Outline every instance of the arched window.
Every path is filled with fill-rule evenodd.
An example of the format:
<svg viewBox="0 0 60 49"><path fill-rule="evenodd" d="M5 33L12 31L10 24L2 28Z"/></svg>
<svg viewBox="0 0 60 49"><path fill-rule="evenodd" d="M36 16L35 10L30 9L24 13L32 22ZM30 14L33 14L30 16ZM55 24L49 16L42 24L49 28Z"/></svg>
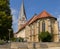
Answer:
<svg viewBox="0 0 60 49"><path fill-rule="evenodd" d="M45 32L45 22L43 20L42 25L42 32Z"/></svg>

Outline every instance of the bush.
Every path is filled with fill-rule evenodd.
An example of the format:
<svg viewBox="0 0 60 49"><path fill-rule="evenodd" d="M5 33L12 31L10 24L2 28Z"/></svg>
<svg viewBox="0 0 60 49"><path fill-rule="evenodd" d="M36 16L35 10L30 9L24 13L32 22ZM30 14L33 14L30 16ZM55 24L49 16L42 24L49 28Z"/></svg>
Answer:
<svg viewBox="0 0 60 49"><path fill-rule="evenodd" d="M23 42L24 40L24 38L19 37L18 40L19 38L19 42Z"/></svg>
<svg viewBox="0 0 60 49"><path fill-rule="evenodd" d="M0 40L0 45L5 44L5 41L4 40Z"/></svg>
<svg viewBox="0 0 60 49"><path fill-rule="evenodd" d="M12 38L11 41L16 42L17 38Z"/></svg>
<svg viewBox="0 0 60 49"><path fill-rule="evenodd" d="M25 39L20 37L18 38L12 38L11 40L14 42L23 42L24 40Z"/></svg>
<svg viewBox="0 0 60 49"><path fill-rule="evenodd" d="M47 31L48 32L43 32L39 33L39 38L38 36L39 42L41 40L43 42L51 42L52 40L52 34L51 34Z"/></svg>

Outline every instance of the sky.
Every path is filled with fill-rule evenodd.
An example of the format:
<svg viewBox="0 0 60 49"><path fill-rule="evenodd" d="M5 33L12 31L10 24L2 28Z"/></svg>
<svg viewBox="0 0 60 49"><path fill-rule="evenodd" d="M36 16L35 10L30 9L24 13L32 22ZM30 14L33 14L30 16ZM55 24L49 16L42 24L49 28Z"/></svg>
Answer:
<svg viewBox="0 0 60 49"><path fill-rule="evenodd" d="M56 17L59 22L59 27L60 25L60 0L24 0L24 5L26 14L27 20L31 19L35 13L38 14L39 14L44 10L45 10L49 13L55 17ZM10 0L10 5L12 17L13 22L12 25L13 23L12 27L14 31L15 34L18 30L18 21L20 9L21 5L23 0Z"/></svg>

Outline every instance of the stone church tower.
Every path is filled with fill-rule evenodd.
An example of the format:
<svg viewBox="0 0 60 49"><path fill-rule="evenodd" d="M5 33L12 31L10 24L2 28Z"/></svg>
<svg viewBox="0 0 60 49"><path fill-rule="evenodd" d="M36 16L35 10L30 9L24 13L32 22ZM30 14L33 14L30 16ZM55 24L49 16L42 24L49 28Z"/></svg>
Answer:
<svg viewBox="0 0 60 49"><path fill-rule="evenodd" d="M24 2L22 2L20 10L19 16L18 20L19 18L18 23L18 31L26 22L26 18L27 20L26 15L24 6Z"/></svg>

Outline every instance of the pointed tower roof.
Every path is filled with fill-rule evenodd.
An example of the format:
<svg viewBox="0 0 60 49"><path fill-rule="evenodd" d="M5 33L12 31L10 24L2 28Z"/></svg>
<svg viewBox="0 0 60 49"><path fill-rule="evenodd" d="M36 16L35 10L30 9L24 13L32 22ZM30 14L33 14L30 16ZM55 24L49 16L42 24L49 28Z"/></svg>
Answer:
<svg viewBox="0 0 60 49"><path fill-rule="evenodd" d="M22 1L22 2L19 15L19 19L22 19L22 17L25 17L27 20L26 15L24 5L24 1Z"/></svg>

